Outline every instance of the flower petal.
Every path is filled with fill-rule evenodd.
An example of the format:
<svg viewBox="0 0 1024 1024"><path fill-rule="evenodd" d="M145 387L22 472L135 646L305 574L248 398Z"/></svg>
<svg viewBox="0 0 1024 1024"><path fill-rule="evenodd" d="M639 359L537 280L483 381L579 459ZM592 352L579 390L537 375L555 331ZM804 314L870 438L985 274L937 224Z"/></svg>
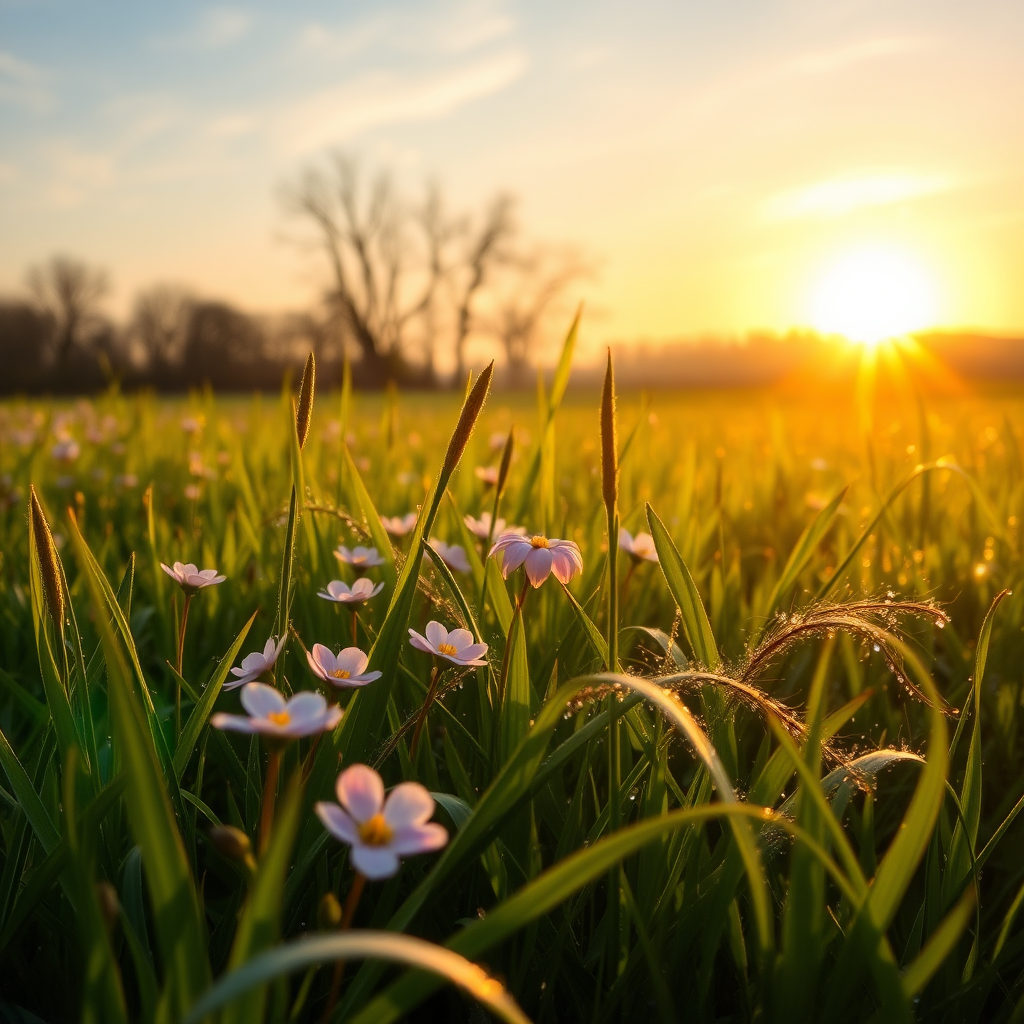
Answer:
<svg viewBox="0 0 1024 1024"><path fill-rule="evenodd" d="M514 571L519 568L531 553L535 549L527 542L523 542L521 538L517 538L522 542L515 545L505 547L502 565L502 574L505 579Z"/></svg>
<svg viewBox="0 0 1024 1024"><path fill-rule="evenodd" d="M468 629L462 628L457 628L448 633L448 643L454 646L461 653L464 648L474 643L474 636Z"/></svg>
<svg viewBox="0 0 1024 1024"><path fill-rule="evenodd" d="M378 880L393 876L398 872L400 862L396 853L387 847L377 847L356 845L351 848L350 857L353 866L370 880Z"/></svg>
<svg viewBox="0 0 1024 1024"><path fill-rule="evenodd" d="M448 641L448 631L440 622L432 620L426 624L425 633L427 640L435 651L439 645Z"/></svg>
<svg viewBox="0 0 1024 1024"><path fill-rule="evenodd" d="M488 645L485 643L476 643L468 646L459 652L459 658L463 664L472 664L478 661L488 651Z"/></svg>
<svg viewBox="0 0 1024 1024"><path fill-rule="evenodd" d="M539 587L550 574L553 560L552 550L539 547L533 549L526 558L524 563L527 576L534 589Z"/></svg>
<svg viewBox="0 0 1024 1024"><path fill-rule="evenodd" d="M286 705L283 695L275 688L265 684L253 682L248 684L242 691L241 702L244 709L255 718L265 719L269 714L284 710Z"/></svg>
<svg viewBox="0 0 1024 1024"><path fill-rule="evenodd" d="M339 801L357 823L361 824L367 821L382 810L384 799L384 788L382 780L377 772L363 764L353 764L339 775L336 784L336 793Z"/></svg>
<svg viewBox="0 0 1024 1024"><path fill-rule="evenodd" d="M411 646L430 654L436 653L425 638L414 630L410 628L409 630Z"/></svg>
<svg viewBox="0 0 1024 1024"><path fill-rule="evenodd" d="M351 845L360 841L358 827L349 815L335 803L320 801L315 804L315 811L327 830L340 841Z"/></svg>
<svg viewBox="0 0 1024 1024"><path fill-rule="evenodd" d="M335 667L346 670L353 676L360 675L365 669L368 663L368 655L357 647L347 647L340 651L335 660Z"/></svg>
<svg viewBox="0 0 1024 1024"><path fill-rule="evenodd" d="M575 564L569 555L560 549L556 549L551 552L552 562L552 570L555 576L561 583L566 584L570 581L575 574L576 570Z"/></svg>
<svg viewBox="0 0 1024 1024"><path fill-rule="evenodd" d="M323 716L327 707L327 702L323 695L315 691L299 691L287 703L287 712L291 717L293 726L298 727L315 722Z"/></svg>
<svg viewBox="0 0 1024 1024"><path fill-rule="evenodd" d="M435 802L423 785L413 782L404 782L397 785L388 795L383 808L383 815L387 823L393 830L406 826L426 822L434 812Z"/></svg>
<svg viewBox="0 0 1024 1024"><path fill-rule="evenodd" d="M259 731L256 727L256 720L249 717L216 712L210 719L212 726L224 730L246 733L253 733Z"/></svg>
<svg viewBox="0 0 1024 1024"><path fill-rule="evenodd" d="M428 852L442 848L447 842L449 837L446 829L438 823L429 822L424 824L416 824L395 829L392 840L389 844L389 848L401 856Z"/></svg>

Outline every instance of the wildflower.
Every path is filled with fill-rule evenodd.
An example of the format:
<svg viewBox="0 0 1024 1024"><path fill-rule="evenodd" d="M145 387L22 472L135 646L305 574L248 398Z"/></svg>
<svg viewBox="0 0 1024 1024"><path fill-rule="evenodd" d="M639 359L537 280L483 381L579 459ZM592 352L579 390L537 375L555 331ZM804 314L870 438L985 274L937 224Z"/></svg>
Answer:
<svg viewBox="0 0 1024 1024"><path fill-rule="evenodd" d="M506 433L499 431L497 432L491 432L489 439L489 446L492 451L498 451L502 450L506 442Z"/></svg>
<svg viewBox="0 0 1024 1024"><path fill-rule="evenodd" d="M181 419L180 424L181 428L185 433L192 434L196 434L202 430L205 423L205 417L201 416L194 417L190 416L186 416Z"/></svg>
<svg viewBox="0 0 1024 1024"><path fill-rule="evenodd" d="M270 686L256 682L250 682L241 691L241 702L248 716L219 713L212 716L211 722L216 728L252 734L257 733L284 740L297 739L332 729L341 721L342 709L336 705L328 706L325 698L317 692L303 690L286 701L279 691Z"/></svg>
<svg viewBox="0 0 1024 1024"><path fill-rule="evenodd" d="M133 488L138 486L138 477L134 474L130 473L115 475L114 482L116 486L126 488Z"/></svg>
<svg viewBox="0 0 1024 1024"><path fill-rule="evenodd" d="M353 764L338 776L336 788L339 805L321 800L314 807L325 828L336 838L351 847L351 860L354 868L367 878L377 880L393 876L399 869L401 857L438 850L448 842L448 832L442 825L428 821L436 807L434 800L423 786L414 782L399 783L385 798L383 780L374 770L362 764Z"/></svg>
<svg viewBox="0 0 1024 1024"><path fill-rule="evenodd" d="M336 580L329 583L325 589L318 592L318 596L323 599L337 603L352 605L360 604L377 595L382 589L384 585L382 581L375 585L366 577L358 577L350 587L342 581Z"/></svg>
<svg viewBox="0 0 1024 1024"><path fill-rule="evenodd" d="M465 550L462 546L454 544L450 545L435 538L430 538L430 544L444 563L450 568L458 572L467 573L472 572ZM428 561L430 556L427 554Z"/></svg>
<svg viewBox="0 0 1024 1024"><path fill-rule="evenodd" d="M161 568L179 584L186 594L190 596L199 590L225 581L226 577L218 574L216 569L210 569L198 570L195 564L175 562L172 568L161 562Z"/></svg>
<svg viewBox="0 0 1024 1024"><path fill-rule="evenodd" d="M659 563L659 558L652 537L649 533L641 532L634 537L624 528L619 529L618 546L637 561L644 560Z"/></svg>
<svg viewBox="0 0 1024 1024"><path fill-rule="evenodd" d="M69 438L58 441L51 450L51 455L59 461L67 463L73 462L80 456L80 446L74 439Z"/></svg>
<svg viewBox="0 0 1024 1024"><path fill-rule="evenodd" d="M244 657L240 667L233 667L230 671L236 678L228 681L223 685L223 690L231 690L255 680L273 667L284 646L286 638L282 637L280 641L275 644L275 638L271 637L267 641L262 652L252 652Z"/></svg>
<svg viewBox="0 0 1024 1024"><path fill-rule="evenodd" d="M197 484L188 484L184 489L184 496L191 501L197 501L201 496L202 491L200 486Z"/></svg>
<svg viewBox="0 0 1024 1024"><path fill-rule="evenodd" d="M405 536L413 530L416 524L418 517L418 513L414 511L401 516L390 517L386 516L381 517L382 524L387 532L393 536L400 537Z"/></svg>
<svg viewBox="0 0 1024 1024"><path fill-rule="evenodd" d="M498 479L498 468L489 466L477 466L474 470L475 475L479 479L487 486L492 486L496 484Z"/></svg>
<svg viewBox="0 0 1024 1024"><path fill-rule="evenodd" d="M539 587L552 571L560 583L567 584L583 567L579 547L575 542L536 535L527 538L507 531L494 544L488 556L502 553L502 574L504 578L521 565L525 565L527 577L534 588Z"/></svg>
<svg viewBox="0 0 1024 1024"><path fill-rule="evenodd" d="M379 554L375 547L356 546L351 550L342 544L334 552L336 558L344 564L352 565L358 571L364 571L369 568L383 565L385 560Z"/></svg>
<svg viewBox="0 0 1024 1024"><path fill-rule="evenodd" d="M513 533L519 535L525 534L525 527L517 526L507 526L504 518L498 518L494 523L492 532L492 515L491 511L484 511L478 519L470 515L464 517L465 526L477 537L485 540L490 536L499 536L505 533Z"/></svg>
<svg viewBox="0 0 1024 1024"><path fill-rule="evenodd" d="M456 665L465 666L481 666L487 664L483 657L488 649L488 644L475 642L473 635L468 629L456 628L450 632L438 621L429 621L425 629L425 636L409 628L411 646L427 653L442 657Z"/></svg>
<svg viewBox="0 0 1024 1024"><path fill-rule="evenodd" d="M381 677L382 673L378 671L365 672L368 662L368 655L357 647L344 648L336 656L324 645L314 644L312 651L307 652L307 658L311 671L319 678L335 686L347 688L361 687Z"/></svg>

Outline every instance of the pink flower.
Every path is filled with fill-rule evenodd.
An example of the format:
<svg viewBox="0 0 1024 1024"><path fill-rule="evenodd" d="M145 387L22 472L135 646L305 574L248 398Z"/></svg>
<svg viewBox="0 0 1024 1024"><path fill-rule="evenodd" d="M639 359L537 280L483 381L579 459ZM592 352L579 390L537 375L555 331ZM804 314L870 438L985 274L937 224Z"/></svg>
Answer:
<svg viewBox="0 0 1024 1024"><path fill-rule="evenodd" d="M282 694L275 688L258 682L250 682L241 691L241 702L248 716L219 713L212 716L211 722L216 728L247 733L256 733L285 740L301 738L333 729L341 721L342 709L336 705L328 706L325 698L317 692L301 691L286 701Z"/></svg>
<svg viewBox="0 0 1024 1024"><path fill-rule="evenodd" d="M472 634L468 629L457 628L450 632L436 620L427 623L424 636L409 628L410 642L413 647L430 654L444 658L454 664L462 666L482 666L487 664L483 657L488 649L488 644L475 642Z"/></svg>
<svg viewBox="0 0 1024 1024"><path fill-rule="evenodd" d="M488 555L502 554L502 574L504 578L521 565L525 565L527 577L534 588L539 587L552 571L560 583L567 584L583 567L579 546L574 542L561 539L550 539L540 535L525 537L506 531L494 544Z"/></svg>
<svg viewBox="0 0 1024 1024"><path fill-rule="evenodd" d="M381 516L381 522L387 532L393 536L400 537L405 536L413 530L416 524L418 517L418 512L410 512L402 516L389 517L387 516Z"/></svg>
<svg viewBox="0 0 1024 1024"><path fill-rule="evenodd" d="M342 544L334 552L336 558L342 563L351 565L358 570L363 570L373 567L383 565L385 561L379 554L375 547L356 546L351 550Z"/></svg>
<svg viewBox="0 0 1024 1024"><path fill-rule="evenodd" d="M318 597L337 603L353 605L362 603L377 595L382 589L384 585L382 581L375 585L366 577L358 577L350 588L345 582L336 580L329 583L325 590L318 592Z"/></svg>
<svg viewBox="0 0 1024 1024"><path fill-rule="evenodd" d="M226 576L218 575L216 569L207 569L200 571L195 564L175 562L172 568L161 562L161 568L176 581L187 594L194 593L203 588L216 585L226 580Z"/></svg>
<svg viewBox="0 0 1024 1024"><path fill-rule="evenodd" d="M468 514L464 518L465 524L471 533L481 539L485 540L490 536L499 536L506 532L521 535L525 534L525 527L515 526L507 527L505 519L499 518L495 521L493 531L491 530L492 512L484 511L478 519Z"/></svg>
<svg viewBox="0 0 1024 1024"><path fill-rule="evenodd" d="M227 681L222 688L226 691L231 690L255 680L273 667L284 646L286 637L275 645L275 638L271 637L267 641L262 653L258 652L252 652L244 657L240 667L233 667L230 672L238 678Z"/></svg>
<svg viewBox="0 0 1024 1024"><path fill-rule="evenodd" d="M496 467L484 466L477 466L474 471L475 475L487 486L493 486L497 483L498 477L498 470Z"/></svg>
<svg viewBox="0 0 1024 1024"><path fill-rule="evenodd" d="M647 560L655 563L659 563L659 557L651 535L645 532L640 532L634 537L625 528L620 528L618 539L618 546L632 557L638 561Z"/></svg>
<svg viewBox="0 0 1024 1024"><path fill-rule="evenodd" d="M351 847L351 860L354 868L369 879L378 880L395 875L399 869L401 857L438 850L448 842L448 832L442 825L428 821L436 804L424 786L414 782L399 783L385 798L383 781L377 772L362 764L354 764L340 774L335 785L339 804L318 801L314 809L325 827L335 838Z"/></svg>
<svg viewBox="0 0 1024 1024"><path fill-rule="evenodd" d="M321 679L337 687L354 688L363 686L381 677L382 673L378 671L365 672L369 657L363 651L356 647L345 648L335 655L324 645L314 644L312 651L307 653L308 664L312 672Z"/></svg>
<svg viewBox="0 0 1024 1024"><path fill-rule="evenodd" d="M451 545L431 537L430 544L444 563L454 570L463 573L471 573L471 568L464 548L459 545ZM430 556L428 552L425 556L430 561Z"/></svg>

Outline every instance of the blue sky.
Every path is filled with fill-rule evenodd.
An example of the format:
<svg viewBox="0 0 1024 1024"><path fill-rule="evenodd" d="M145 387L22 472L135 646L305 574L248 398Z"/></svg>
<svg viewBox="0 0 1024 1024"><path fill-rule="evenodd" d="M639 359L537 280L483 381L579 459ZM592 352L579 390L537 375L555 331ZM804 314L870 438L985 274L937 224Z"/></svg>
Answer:
<svg viewBox="0 0 1024 1024"><path fill-rule="evenodd" d="M243 5L0 2L0 292L18 291L27 265L61 250L108 267L114 283L110 309L123 312L136 289L157 280L177 281L261 310L305 305L325 280L319 262L288 241L293 228L279 201L279 187L336 146L357 154L367 167L390 166L411 194L431 175L442 182L452 207L474 208L501 187L518 194L522 224L537 238L580 244L602 267L586 289L595 341L804 323L815 281L848 248L867 244L897 247L928 270L944 321L1010 330L1024 325L1024 131L1024 3L858 2L578 3L472 2Z"/></svg>

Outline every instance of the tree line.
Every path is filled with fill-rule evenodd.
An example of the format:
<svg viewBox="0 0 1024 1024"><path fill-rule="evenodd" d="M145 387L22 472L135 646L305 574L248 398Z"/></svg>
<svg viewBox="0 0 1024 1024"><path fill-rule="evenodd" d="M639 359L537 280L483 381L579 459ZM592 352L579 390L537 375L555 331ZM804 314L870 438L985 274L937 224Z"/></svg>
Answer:
<svg viewBox="0 0 1024 1024"><path fill-rule="evenodd" d="M548 332L566 317L570 288L594 272L578 251L529 242L518 223L514 198L501 192L475 214L451 211L439 186L429 183L415 200L401 194L387 171L365 176L352 157L338 152L281 188L280 200L296 229L292 242L317 260L327 283L312 308L289 314L255 315L172 284L156 284L137 294L126 322L116 323L102 312L110 281L102 270L70 256L57 256L27 272L28 298L0 300L0 393L93 391L117 379L122 385L177 390L208 384L219 390L275 389L285 369L298 363L311 348L326 374L349 359L356 384L378 388L389 381L427 387L462 381L476 349L500 349L509 383L526 383L534 354Z"/></svg>

